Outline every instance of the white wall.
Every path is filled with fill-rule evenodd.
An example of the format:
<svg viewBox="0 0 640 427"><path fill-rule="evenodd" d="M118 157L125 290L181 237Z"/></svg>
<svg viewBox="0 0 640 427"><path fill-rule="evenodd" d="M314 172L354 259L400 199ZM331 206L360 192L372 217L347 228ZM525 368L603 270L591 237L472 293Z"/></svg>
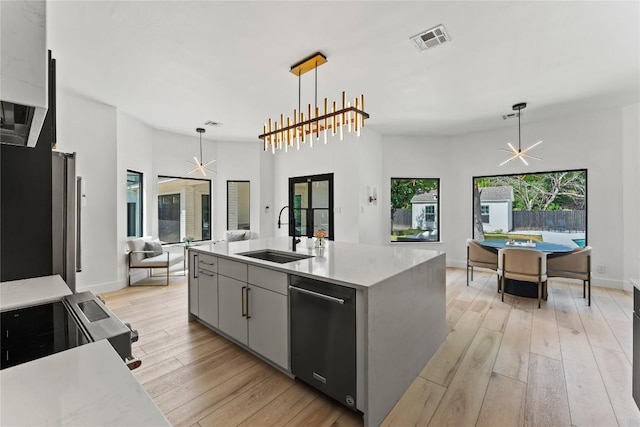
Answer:
<svg viewBox="0 0 640 427"><path fill-rule="evenodd" d="M304 144L300 150L291 150L286 153L282 150L277 150L275 155L270 152L262 152L262 156L272 156L274 163L274 192L275 208L273 212L275 223L282 207L288 205L288 178L294 177L330 173L334 173L334 239L338 241L373 243L379 241L379 205L369 205L367 186L374 186L378 188L382 185L378 173L381 161L380 137L375 131L366 128L359 139L354 133L345 133L343 142L336 136L329 139L327 144L315 142L312 148ZM289 227L275 228L275 236L287 236ZM289 213L286 209L283 213L283 222L288 222ZM363 227L361 233L361 222Z"/></svg>
<svg viewBox="0 0 640 427"><path fill-rule="evenodd" d="M117 226L116 231L118 251L116 255L123 262L117 262L118 279L122 283L126 283L127 277L126 258L127 218L126 199L127 201L126 178L127 169L143 173L143 210L142 236L153 235L150 208L155 205L152 195L155 190L155 179L153 174L152 151L153 129L123 112L117 111L117 165L116 184L117 200L115 208L117 212ZM146 270L132 270L132 276L146 276Z"/></svg>
<svg viewBox="0 0 640 427"><path fill-rule="evenodd" d="M544 141L532 154L543 158L542 162L531 161L528 168L520 162L513 162L501 167L497 167L507 154L498 150L517 137L517 127L452 137L451 142L452 171L449 175L452 186L443 192L443 199L449 193L446 203L450 212L456 212L456 217L443 224L447 235L443 248L447 253L448 265L463 266L465 261L465 241L472 234L471 189L473 176L586 168L588 179L588 244L594 248L592 262L595 273L600 265L606 267L606 274L594 273L594 284L622 287L623 277L623 253L622 242L626 227L623 221L623 188L624 176L621 163L623 154L622 109L610 109L591 114L559 118L555 120L537 123L526 123L522 125L522 144L525 148L540 139Z"/></svg>
<svg viewBox="0 0 640 427"><path fill-rule="evenodd" d="M382 221L381 227L384 231L384 244L390 244L391 217L390 182L391 178L440 178L440 190L438 194L440 205L440 211L438 217L440 221L440 242L434 243L411 242L395 243L391 245L408 245L412 247L422 247L434 250L445 250L445 244L450 238L450 234L447 224L455 223L459 227L463 227L466 223L460 212L451 211L451 199L457 196L451 192L451 146L448 138L442 137L383 136L382 153L383 164L381 177L382 187L381 217ZM447 252L447 263L450 256ZM457 171L457 165L453 166Z"/></svg>
<svg viewBox="0 0 640 427"><path fill-rule="evenodd" d="M217 193L217 202L213 210L214 215L217 219L214 239L224 239L227 228L227 181L231 180L242 181L250 181L250 214L251 230L255 232L262 237L261 228L261 217L264 211L261 207L264 202L260 197L265 184L261 179L260 164L260 157L262 153L259 148L260 144L256 142L217 142L217 183L215 192ZM265 185L270 185L269 181Z"/></svg>
<svg viewBox="0 0 640 427"><path fill-rule="evenodd" d="M81 218L82 271L76 274L76 290L81 291L96 287L118 287L121 281L119 275L119 265L123 262L119 255L123 253L121 243L117 233L118 221L116 210L118 200L117 131L117 113L114 107L75 96L58 90L57 99L57 151L77 152L76 173L83 178L84 193Z"/></svg>
<svg viewBox="0 0 640 427"><path fill-rule="evenodd" d="M622 189L623 193L623 251L625 288L631 290L631 285L626 281L633 279L640 284L640 129L639 121L640 113L640 103L624 108L622 112L623 128L623 149L621 155L623 175Z"/></svg>

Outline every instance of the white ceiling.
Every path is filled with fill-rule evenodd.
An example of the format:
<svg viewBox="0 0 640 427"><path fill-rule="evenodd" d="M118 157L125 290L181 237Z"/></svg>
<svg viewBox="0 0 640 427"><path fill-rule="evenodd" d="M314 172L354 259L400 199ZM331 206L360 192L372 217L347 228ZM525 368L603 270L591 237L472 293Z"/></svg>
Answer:
<svg viewBox="0 0 640 427"><path fill-rule="evenodd" d="M114 106L153 127L193 136L207 119L224 123L224 127L208 128L204 138L237 141L256 141L266 119L290 115L298 104L298 81L289 71L291 65L319 50L327 56L328 62L318 68L318 98L340 101L343 89L349 98L365 94L365 110L372 116L365 124L383 134L449 135L515 125L500 118L517 102L528 102L522 121L535 121L563 115L631 104L640 100L640 7L638 1L468 1L338 1L255 2L233 1L48 1L48 45L57 61L58 88ZM414 47L408 37L442 23L453 41L422 53ZM302 75L302 105L313 103L313 72Z"/></svg>

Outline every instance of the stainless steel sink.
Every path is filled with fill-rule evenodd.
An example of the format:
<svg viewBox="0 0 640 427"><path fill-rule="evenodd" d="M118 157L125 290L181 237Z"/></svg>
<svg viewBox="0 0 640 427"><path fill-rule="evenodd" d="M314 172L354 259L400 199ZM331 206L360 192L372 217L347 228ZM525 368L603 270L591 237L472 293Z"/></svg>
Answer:
<svg viewBox="0 0 640 427"><path fill-rule="evenodd" d="M286 252L269 249L260 250L240 253L235 254L240 255L272 262L283 264L287 263L301 260L313 257L312 255L296 254L297 253Z"/></svg>

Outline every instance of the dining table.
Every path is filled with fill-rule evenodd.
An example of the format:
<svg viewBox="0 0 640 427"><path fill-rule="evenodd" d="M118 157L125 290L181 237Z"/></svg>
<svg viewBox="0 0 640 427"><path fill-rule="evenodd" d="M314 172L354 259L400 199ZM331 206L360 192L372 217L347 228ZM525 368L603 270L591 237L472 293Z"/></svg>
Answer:
<svg viewBox="0 0 640 427"><path fill-rule="evenodd" d="M512 248L533 250L537 250L546 254L547 258L556 256L573 251L576 247L549 242L529 241L500 239L498 240L486 240L477 243L497 253L499 249L508 248ZM507 279L505 282L505 287L504 291L509 294L531 298L537 298L537 283Z"/></svg>

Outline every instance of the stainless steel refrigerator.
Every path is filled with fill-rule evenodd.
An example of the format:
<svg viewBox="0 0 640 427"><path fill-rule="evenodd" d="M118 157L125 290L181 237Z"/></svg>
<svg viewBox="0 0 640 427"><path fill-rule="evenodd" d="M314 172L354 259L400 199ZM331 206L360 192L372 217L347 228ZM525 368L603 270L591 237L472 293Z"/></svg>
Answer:
<svg viewBox="0 0 640 427"><path fill-rule="evenodd" d="M65 281L73 292L76 293L76 272L81 271L81 222L81 209L82 179L76 176L76 154L52 151L52 248L53 274L59 274Z"/></svg>

